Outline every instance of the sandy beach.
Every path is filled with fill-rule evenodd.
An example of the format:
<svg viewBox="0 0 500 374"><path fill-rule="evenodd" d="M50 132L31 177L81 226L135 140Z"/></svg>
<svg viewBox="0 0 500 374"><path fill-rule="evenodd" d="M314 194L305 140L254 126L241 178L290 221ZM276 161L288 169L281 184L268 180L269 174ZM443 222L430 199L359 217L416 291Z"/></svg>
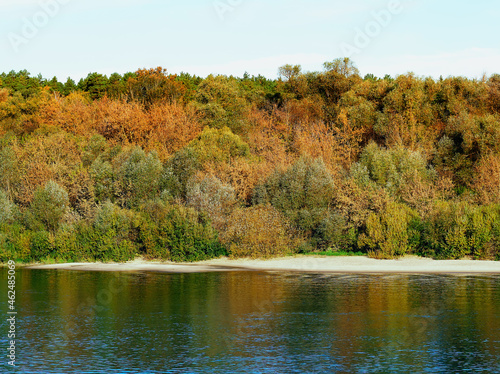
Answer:
<svg viewBox="0 0 500 374"><path fill-rule="evenodd" d="M78 263L35 265L26 267L32 269L57 269L85 271L148 271L174 273L237 271L267 271L337 273L411 273L420 274L425 273L500 274L500 262L491 261L459 260L436 260L411 256L393 260L378 260L360 256L346 257L304 256L296 256L265 260L245 259L233 259L223 258L200 262L188 263L157 262L140 259L124 263Z"/></svg>

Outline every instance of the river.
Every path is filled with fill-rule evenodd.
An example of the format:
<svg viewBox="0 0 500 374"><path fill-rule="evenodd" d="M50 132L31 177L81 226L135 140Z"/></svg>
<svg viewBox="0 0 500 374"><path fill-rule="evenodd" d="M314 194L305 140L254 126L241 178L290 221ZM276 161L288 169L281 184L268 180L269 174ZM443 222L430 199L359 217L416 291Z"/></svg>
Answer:
<svg viewBox="0 0 500 374"><path fill-rule="evenodd" d="M241 272L175 274L139 272L90 272L19 269L16 275L16 370L10 370L4 353L1 365L2 372L43 373L364 373L450 373L454 372L489 373L500 372L500 276L311 274L291 273ZM0 269L3 294L0 303L4 312L0 340L5 353L7 346L7 270Z"/></svg>

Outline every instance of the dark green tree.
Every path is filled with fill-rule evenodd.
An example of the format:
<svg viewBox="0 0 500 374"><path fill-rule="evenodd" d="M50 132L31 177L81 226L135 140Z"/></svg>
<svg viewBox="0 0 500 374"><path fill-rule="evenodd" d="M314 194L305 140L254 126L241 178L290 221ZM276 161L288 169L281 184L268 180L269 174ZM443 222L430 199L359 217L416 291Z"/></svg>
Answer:
<svg viewBox="0 0 500 374"><path fill-rule="evenodd" d="M87 77L79 82L78 88L84 91L89 93L90 97L95 100L101 98L105 95L107 88L109 82L107 76L97 73L90 73Z"/></svg>

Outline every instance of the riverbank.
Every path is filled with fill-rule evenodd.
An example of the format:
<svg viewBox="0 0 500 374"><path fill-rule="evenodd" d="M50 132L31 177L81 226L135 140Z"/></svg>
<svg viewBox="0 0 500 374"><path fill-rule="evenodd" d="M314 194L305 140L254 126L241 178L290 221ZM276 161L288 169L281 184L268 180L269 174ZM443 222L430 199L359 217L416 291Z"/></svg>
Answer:
<svg viewBox="0 0 500 374"><path fill-rule="evenodd" d="M493 261L459 260L436 260L412 256L408 256L400 259L390 260L380 260L359 256L350 257L302 256L294 256L267 260L257 259L236 259L220 258L207 261L191 263L179 263L147 261L140 259L124 263L79 263L32 265L25 267L32 269L52 269L90 271L148 271L174 273L212 272L231 271L275 271L331 273L456 273L479 274L483 273L500 274L500 262Z"/></svg>

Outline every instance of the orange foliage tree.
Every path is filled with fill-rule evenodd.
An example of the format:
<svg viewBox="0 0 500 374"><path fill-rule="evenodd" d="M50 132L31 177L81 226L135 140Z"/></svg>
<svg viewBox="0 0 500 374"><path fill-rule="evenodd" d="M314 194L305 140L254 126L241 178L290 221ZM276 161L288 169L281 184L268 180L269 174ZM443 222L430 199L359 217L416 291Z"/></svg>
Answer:
<svg viewBox="0 0 500 374"><path fill-rule="evenodd" d="M489 154L482 158L475 168L475 173L472 185L472 188L476 191L479 202L486 205L492 203L500 204L500 155L496 154Z"/></svg>
<svg viewBox="0 0 500 374"><path fill-rule="evenodd" d="M176 75L167 75L167 70L161 67L149 69L140 69L135 72L135 77L129 78L127 82L128 98L131 101L137 101L148 107L156 103L177 101L181 100L187 91L187 90L183 83L176 81Z"/></svg>
<svg viewBox="0 0 500 374"><path fill-rule="evenodd" d="M147 109L137 102L128 102L121 100L112 100L106 97L100 100L91 101L84 93L73 93L64 98L56 97L50 100L50 105L46 105L40 114L42 121L49 126L56 127L73 134L89 138L97 133L113 144L138 145L148 151L156 150L162 160L181 148L195 138L201 131L201 126L198 115L194 109L185 107L181 104L164 102L153 105Z"/></svg>

